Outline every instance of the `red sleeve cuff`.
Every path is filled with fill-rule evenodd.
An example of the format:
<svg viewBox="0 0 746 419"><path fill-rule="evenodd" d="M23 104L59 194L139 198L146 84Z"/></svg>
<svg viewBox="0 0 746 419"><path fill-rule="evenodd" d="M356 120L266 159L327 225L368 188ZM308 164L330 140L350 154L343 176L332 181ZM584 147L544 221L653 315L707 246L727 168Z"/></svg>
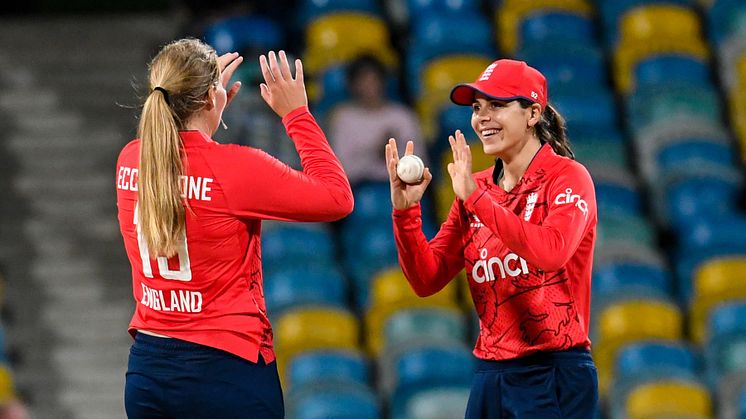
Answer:
<svg viewBox="0 0 746 419"><path fill-rule="evenodd" d="M418 229L421 225L421 205L418 203L406 209L393 209L392 214L393 221L396 226L402 229L407 230Z"/></svg>
<svg viewBox="0 0 746 419"><path fill-rule="evenodd" d="M302 106L295 109L287 114L282 118L282 122L286 129L287 129L289 125L293 120L299 116L310 112L307 106Z"/></svg>

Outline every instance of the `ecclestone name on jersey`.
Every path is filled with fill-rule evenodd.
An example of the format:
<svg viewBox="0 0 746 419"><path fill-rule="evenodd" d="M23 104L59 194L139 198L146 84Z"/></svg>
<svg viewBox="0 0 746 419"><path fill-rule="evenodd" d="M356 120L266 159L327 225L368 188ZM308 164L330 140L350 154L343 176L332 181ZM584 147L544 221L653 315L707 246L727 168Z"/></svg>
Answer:
<svg viewBox="0 0 746 419"><path fill-rule="evenodd" d="M180 176L179 180L182 198L190 199L194 199L202 201L211 201L210 192L213 190L210 184L214 182L213 178L188 176ZM138 177L139 169L125 166L120 166L118 171L117 180L117 188L120 189L134 192L138 192Z"/></svg>

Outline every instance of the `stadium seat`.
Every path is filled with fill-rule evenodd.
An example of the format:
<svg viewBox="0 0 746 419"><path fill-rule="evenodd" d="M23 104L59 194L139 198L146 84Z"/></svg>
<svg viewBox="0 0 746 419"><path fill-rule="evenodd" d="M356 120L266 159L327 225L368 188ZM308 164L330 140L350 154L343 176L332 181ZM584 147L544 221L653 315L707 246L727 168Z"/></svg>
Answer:
<svg viewBox="0 0 746 419"><path fill-rule="evenodd" d="M683 316L677 306L666 300L658 300L650 298L623 301L607 305L597 316L598 336L595 341L594 358L598 366L599 378L599 384L602 394L608 388L611 377L614 359L618 350L625 345L640 340L677 340L682 338Z"/></svg>
<svg viewBox="0 0 746 419"><path fill-rule="evenodd" d="M655 232L652 225L645 218L628 214L600 213L597 231L598 235L597 240L597 246L612 246L616 243L622 242L635 243L639 245L652 248L657 245Z"/></svg>
<svg viewBox="0 0 746 419"><path fill-rule="evenodd" d="M681 138L675 142L664 145L660 148L656 158L657 168L660 173L665 173L687 164L692 165L697 165L701 162L710 165L716 165L721 164L725 166L733 166L736 160L733 149L728 145L713 139L697 138Z"/></svg>
<svg viewBox="0 0 746 419"><path fill-rule="evenodd" d="M672 279L670 273L658 266L631 262L620 262L595 267L593 274L593 296L594 304L611 301L624 297L637 296L635 297L650 296L657 298L664 298L672 294Z"/></svg>
<svg viewBox="0 0 746 419"><path fill-rule="evenodd" d="M701 171L701 176L691 175L697 177L682 177L678 179L672 179L670 183L664 184L665 190L661 204L664 208L664 218L674 226L687 226L694 220L701 220L705 218L718 218L728 214L734 214L738 197L740 193L741 183L737 177L737 173L721 172L721 174L712 173L712 177ZM698 168L702 169L704 165L700 164L700 166L687 168L692 172Z"/></svg>
<svg viewBox="0 0 746 419"><path fill-rule="evenodd" d="M622 216L636 216L642 214L642 199L634 183L621 179L612 179L611 177L604 179L600 173L590 170L595 182L598 213L612 214ZM609 167L604 170L609 170Z"/></svg>
<svg viewBox="0 0 746 419"><path fill-rule="evenodd" d="M691 59L705 61L709 60L709 49L702 39L685 40L676 38L656 38L634 44L622 44L614 51L613 64L613 73L617 84L622 93L626 94L633 90L636 85L634 78L634 70L640 62L652 57L663 55L675 55L691 57Z"/></svg>
<svg viewBox="0 0 746 419"><path fill-rule="evenodd" d="M489 53L494 50L491 46L493 42L493 32L488 20L481 13L461 13L457 14L441 13L425 13L412 22L412 31L410 38L413 48L431 58L450 54Z"/></svg>
<svg viewBox="0 0 746 419"><path fill-rule="evenodd" d="M634 8L621 15L619 22L619 44L628 44L644 43L652 39L679 39L684 41L702 38L702 30L699 18L692 8L668 4L652 4Z"/></svg>
<svg viewBox="0 0 746 419"><path fill-rule="evenodd" d="M559 41L547 41L537 44L524 44L516 53L516 58L525 61L544 74L547 80L551 97L553 97L555 88L559 86L569 86L569 91L574 87L577 94L577 86L590 87L592 91L602 88L607 88L605 61L603 51L598 47L592 44L569 44Z"/></svg>
<svg viewBox="0 0 746 419"><path fill-rule="evenodd" d="M325 383L335 382L341 385L352 383L367 385L371 377L367 360L361 352L350 350L328 349L302 352L290 359L286 369L287 375L285 382L287 388L293 389L309 385L313 386Z"/></svg>
<svg viewBox="0 0 746 419"><path fill-rule="evenodd" d="M521 34L519 29L522 22L532 13L552 11L557 12L571 13L586 17L590 17L592 12L592 8L588 1L582 0L537 0L528 2L524 1L508 0L502 2L495 11L495 16L497 32L497 38L502 50L509 54L513 54L522 41L519 38Z"/></svg>
<svg viewBox="0 0 746 419"><path fill-rule="evenodd" d="M707 320L713 307L721 303L738 299L746 299L746 281L744 281L744 272L746 272L746 257L736 258L725 258L712 259L700 265L696 272L693 282L693 292L690 302L690 335L695 342L702 343L706 335L706 328Z"/></svg>
<svg viewBox="0 0 746 419"><path fill-rule="evenodd" d="M464 416L470 393L470 388L465 386L463 387L444 387L420 391L415 394L408 400L404 409L404 417L408 419L456 419Z"/></svg>
<svg viewBox="0 0 746 419"><path fill-rule="evenodd" d="M352 312L345 309L326 307L301 307L285 311L276 321L274 327L279 375L284 378L284 369L288 360L301 352L322 349L359 349L360 328L357 319Z"/></svg>
<svg viewBox="0 0 746 419"><path fill-rule="evenodd" d="M324 227L294 224L285 224L274 228L266 229L262 235L262 258L265 272L286 266L288 261L294 261L300 264L319 265L330 265L334 259L334 244L331 234Z"/></svg>
<svg viewBox="0 0 746 419"><path fill-rule="evenodd" d="M326 266L318 266L310 269L306 266L301 267L294 264L283 269L275 269L264 276L264 292L268 313L272 318L276 318L284 311L295 306L308 305L318 305L346 307L348 303L347 283L339 269L330 263Z"/></svg>
<svg viewBox="0 0 746 419"><path fill-rule="evenodd" d="M569 123L586 127L603 126L615 126L617 122L617 113L613 95L609 91L603 90L595 91L584 91L582 95L577 93L567 94L562 94L562 92L556 92L550 101L564 118Z"/></svg>
<svg viewBox="0 0 746 419"><path fill-rule="evenodd" d="M626 404L627 418L632 419L643 419L667 417L689 418L694 417L712 417L712 401L708 390L702 385L696 382L688 381L676 381L672 380L646 384L636 387L630 392Z"/></svg>
<svg viewBox="0 0 746 419"><path fill-rule="evenodd" d="M609 135L607 139L596 139L589 137L584 137L583 133L575 133L569 128L567 132L571 142L571 147L575 155L576 160L587 166L600 166L613 167L617 169L624 170L628 169L628 157L624 143L615 139L613 135Z"/></svg>
<svg viewBox="0 0 746 419"><path fill-rule="evenodd" d="M406 0L407 7L409 12L409 16L420 16L424 14L435 13L443 13L451 15L478 13L481 9L481 5L479 0L462 0L458 1L442 0Z"/></svg>
<svg viewBox="0 0 746 419"><path fill-rule="evenodd" d="M547 41L552 42L556 42L586 44L591 44L595 43L593 22L591 17L572 12L539 9L526 16L524 20L520 23L520 40L518 48L524 44L541 44Z"/></svg>
<svg viewBox="0 0 746 419"><path fill-rule="evenodd" d="M467 339L467 326L463 313L455 309L435 307L424 307L422 308L403 308L390 315L385 321L383 327L383 333L384 347L395 347L407 341L422 341L437 342L454 341L461 342Z"/></svg>
<svg viewBox="0 0 746 419"><path fill-rule="evenodd" d="M306 29L306 37L307 47L304 59L304 70L311 75L319 73L324 69L330 66L348 62L361 55L366 54L374 55L386 65L392 67L397 65L397 57L390 45L389 31L382 19L374 15L357 12L337 12L323 15L311 21ZM356 36L364 32L366 36Z"/></svg>
<svg viewBox="0 0 746 419"><path fill-rule="evenodd" d="M738 300L724 301L712 308L707 322L706 339L704 343L704 351L707 364L707 377L710 383L717 384L723 377L733 374L746 373L746 296Z"/></svg>
<svg viewBox="0 0 746 419"><path fill-rule="evenodd" d="M357 385L350 383L343 385L333 383L303 389L302 391L290 393L287 398L287 419L379 419L382 413L381 408L375 394L367 386Z"/></svg>
<svg viewBox="0 0 746 419"><path fill-rule="evenodd" d="M643 341L622 347L617 354L614 369L614 377L608 398L611 410L611 418L625 418L625 403L630 391L637 386L657 381L674 379L694 381L698 380L699 366L699 361L692 348L683 341L672 341L668 342L654 341Z"/></svg>
<svg viewBox="0 0 746 419"><path fill-rule="evenodd" d="M248 15L226 18L211 24L205 29L204 40L213 47L219 55L229 52L237 51L245 54L259 51L264 52L281 48L284 44L284 33L282 27L273 20L259 16Z"/></svg>
<svg viewBox="0 0 746 419"><path fill-rule="evenodd" d="M327 14L343 12L352 12L368 14L376 16L380 16L382 11L377 1L373 0L300 0L296 20L299 24L303 28L316 18Z"/></svg>
<svg viewBox="0 0 746 419"><path fill-rule="evenodd" d="M738 0L716 0L704 14L707 20L710 37L716 46L726 41L731 37L741 35L744 28L743 21L746 12L746 8L744 4Z"/></svg>
<svg viewBox="0 0 746 419"><path fill-rule="evenodd" d="M671 83L676 83L680 84L687 83L696 85L709 86L712 84L708 62L691 56L672 54L660 54L641 59L634 68L634 78L638 87L643 87L651 85L659 85Z"/></svg>
<svg viewBox="0 0 746 419"><path fill-rule="evenodd" d="M408 403L412 397L423 391L439 388L464 388L470 386L475 365L474 358L469 350L461 346L450 346L438 345L436 346L426 346L406 351L397 357L394 370L395 384L394 390L389 399L392 413L391 418L405 419L404 415Z"/></svg>

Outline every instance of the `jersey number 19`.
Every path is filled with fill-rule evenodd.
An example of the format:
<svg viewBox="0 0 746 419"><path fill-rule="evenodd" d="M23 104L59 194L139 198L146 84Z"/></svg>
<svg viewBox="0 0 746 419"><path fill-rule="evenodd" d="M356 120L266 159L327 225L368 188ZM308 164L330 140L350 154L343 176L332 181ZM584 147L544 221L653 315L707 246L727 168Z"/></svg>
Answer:
<svg viewBox="0 0 746 419"><path fill-rule="evenodd" d="M171 270L168 265L168 258L160 256L156 258L160 276L166 279L182 281L191 281L192 277L186 237L186 233L184 230L184 235L179 241L177 253L177 257L179 262L179 270ZM143 236L138 220L139 216L138 205L136 203L134 211L134 218L133 223L135 224L137 232L137 239L141 258L143 265L143 272L146 277L153 278L153 275L148 248Z"/></svg>

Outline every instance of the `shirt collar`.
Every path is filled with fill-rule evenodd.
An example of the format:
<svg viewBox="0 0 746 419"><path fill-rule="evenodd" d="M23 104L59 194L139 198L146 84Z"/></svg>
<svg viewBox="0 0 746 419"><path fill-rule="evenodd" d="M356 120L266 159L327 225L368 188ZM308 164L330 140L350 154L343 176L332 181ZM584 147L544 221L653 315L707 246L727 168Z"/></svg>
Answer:
<svg viewBox="0 0 746 419"><path fill-rule="evenodd" d="M516 186L517 187L523 183L524 179L528 179L537 171L544 166L549 156L556 155L550 144L544 143L534 156L528 166L525 172L521 177ZM503 163L501 159L496 159L492 175L492 181L496 186L503 172Z"/></svg>
<svg viewBox="0 0 746 419"><path fill-rule="evenodd" d="M211 138L202 132L198 130L183 130L179 132L180 136L184 144L192 144L196 145L208 143L216 143Z"/></svg>

